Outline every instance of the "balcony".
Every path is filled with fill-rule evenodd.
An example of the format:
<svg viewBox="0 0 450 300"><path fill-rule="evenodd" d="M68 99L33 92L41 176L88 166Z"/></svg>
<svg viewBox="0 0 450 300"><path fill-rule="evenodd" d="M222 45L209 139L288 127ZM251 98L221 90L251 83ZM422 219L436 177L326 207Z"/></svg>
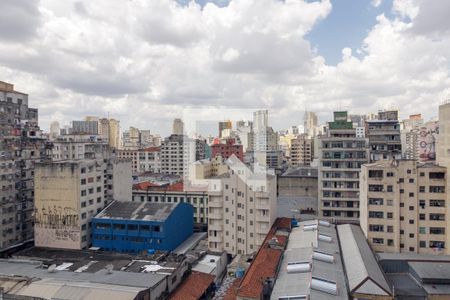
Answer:
<svg viewBox="0 0 450 300"><path fill-rule="evenodd" d="M223 229L223 224L208 224L208 230L222 231Z"/></svg>
<svg viewBox="0 0 450 300"><path fill-rule="evenodd" d="M223 206L223 201L209 201L208 204L209 207L212 208L222 208Z"/></svg>
<svg viewBox="0 0 450 300"><path fill-rule="evenodd" d="M211 211L208 215L209 220L210 219L214 219L221 220L223 219L223 214L221 213L211 213Z"/></svg>

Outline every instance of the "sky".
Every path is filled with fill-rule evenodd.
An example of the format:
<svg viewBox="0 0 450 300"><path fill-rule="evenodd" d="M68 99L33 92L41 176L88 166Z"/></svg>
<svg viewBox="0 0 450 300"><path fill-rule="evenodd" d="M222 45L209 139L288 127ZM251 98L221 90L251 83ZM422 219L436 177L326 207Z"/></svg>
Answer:
<svg viewBox="0 0 450 300"><path fill-rule="evenodd" d="M88 115L107 116L121 120L122 129L132 126L167 135L173 119L185 115L186 110L198 112L188 116L202 122L229 118L228 111L250 111L268 108L270 123L277 130L302 123L305 110L317 112L322 123L331 119L333 110L347 110L351 113L375 113L381 109L399 109L401 117L406 118L409 114L422 113L427 119L437 116L438 105L450 97L450 19L446 16L450 9L450 0L213 0L151 0L76 0L3 0L0 15L0 79L15 84L16 89L29 94L30 106L38 108L41 128L48 130L50 122L58 121L63 125Z"/></svg>

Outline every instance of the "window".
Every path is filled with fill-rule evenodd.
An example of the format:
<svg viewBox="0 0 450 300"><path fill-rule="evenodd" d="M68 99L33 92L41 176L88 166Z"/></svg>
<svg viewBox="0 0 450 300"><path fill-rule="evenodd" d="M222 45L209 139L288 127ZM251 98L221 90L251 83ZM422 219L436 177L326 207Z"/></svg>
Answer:
<svg viewBox="0 0 450 300"><path fill-rule="evenodd" d="M414 252L415 247L414 249L414 247L409 247L409 251L412 252Z"/></svg>
<svg viewBox="0 0 450 300"><path fill-rule="evenodd" d="M125 230L126 227L125 224L113 224L113 230Z"/></svg>
<svg viewBox="0 0 450 300"><path fill-rule="evenodd" d="M387 192L393 192L393 186L392 185L388 185L387 188Z"/></svg>
<svg viewBox="0 0 450 300"><path fill-rule="evenodd" d="M373 238L372 241L374 244L384 244L384 239L382 238Z"/></svg>
<svg viewBox="0 0 450 300"><path fill-rule="evenodd" d="M425 200L419 200L419 205L423 210L425 207Z"/></svg>
<svg viewBox="0 0 450 300"><path fill-rule="evenodd" d="M420 172L420 176L423 177L425 176L425 173L424 172Z"/></svg>
<svg viewBox="0 0 450 300"><path fill-rule="evenodd" d="M420 241L419 243L419 247L422 248L426 248L426 241Z"/></svg>
<svg viewBox="0 0 450 300"><path fill-rule="evenodd" d="M86 196L86 190L82 190L81 192L81 196Z"/></svg>
<svg viewBox="0 0 450 300"><path fill-rule="evenodd" d="M384 217L384 213L380 211L369 211L369 218L382 218Z"/></svg>
<svg viewBox="0 0 450 300"><path fill-rule="evenodd" d="M404 193L404 189L400 189L400 194L403 194Z"/></svg>
<svg viewBox="0 0 450 300"><path fill-rule="evenodd" d="M429 247L431 248L435 248L444 249L445 247L445 242L441 241L430 241L429 243Z"/></svg>
<svg viewBox="0 0 450 300"><path fill-rule="evenodd" d="M81 204L81 208L85 208L86 206L86 201L82 201Z"/></svg>
<svg viewBox="0 0 450 300"><path fill-rule="evenodd" d="M426 220L426 215L424 214L419 214L419 219L422 220Z"/></svg>
<svg viewBox="0 0 450 300"><path fill-rule="evenodd" d="M407 171L407 174L411 174L411 170L409 168Z"/></svg>
<svg viewBox="0 0 450 300"><path fill-rule="evenodd" d="M387 200L387 205L389 206L393 206L393 200Z"/></svg>
<svg viewBox="0 0 450 300"><path fill-rule="evenodd" d="M387 218L390 219L394 218L393 217L393 213L392 212L388 212L387 214Z"/></svg>
<svg viewBox="0 0 450 300"><path fill-rule="evenodd" d="M430 200L429 205L431 207L445 207L445 200Z"/></svg>
<svg viewBox="0 0 450 300"><path fill-rule="evenodd" d="M424 227L419 227L419 233L422 234L426 234L426 228Z"/></svg>
<svg viewBox="0 0 450 300"><path fill-rule="evenodd" d="M414 183L414 179L412 178L410 178L409 181L409 183Z"/></svg>
<svg viewBox="0 0 450 300"><path fill-rule="evenodd" d="M414 193L412 192L410 192L409 195L409 197L414 197Z"/></svg>
<svg viewBox="0 0 450 300"><path fill-rule="evenodd" d="M386 175L388 177L394 177L394 173L392 172L387 172Z"/></svg>
<svg viewBox="0 0 450 300"><path fill-rule="evenodd" d="M369 231L376 232L383 232L384 230L384 226L382 225L369 225Z"/></svg>
<svg viewBox="0 0 450 300"><path fill-rule="evenodd" d="M414 238L414 233L410 233L409 236L410 238Z"/></svg>
<svg viewBox="0 0 450 300"><path fill-rule="evenodd" d="M387 241L387 245L390 246L394 246L394 241L392 239L388 239Z"/></svg>
<svg viewBox="0 0 450 300"><path fill-rule="evenodd" d="M82 219L86 219L87 216L86 213L82 213L81 217Z"/></svg>
<svg viewBox="0 0 450 300"><path fill-rule="evenodd" d="M96 223L96 229L110 229L111 225L107 223Z"/></svg>
<svg viewBox="0 0 450 300"><path fill-rule="evenodd" d="M420 186L419 189L420 194L421 193L425 193L426 189L425 191L425 186Z"/></svg>
<svg viewBox="0 0 450 300"><path fill-rule="evenodd" d="M404 178L399 178L399 183L403 183L404 182Z"/></svg>
<svg viewBox="0 0 450 300"><path fill-rule="evenodd" d="M86 179L81 179L81 185L85 185L86 183Z"/></svg>
<svg viewBox="0 0 450 300"><path fill-rule="evenodd" d="M138 225L134 224L128 224L128 230L138 230Z"/></svg>
<svg viewBox="0 0 450 300"><path fill-rule="evenodd" d="M412 211L414 210L414 206L409 206L409 210Z"/></svg>
<svg viewBox="0 0 450 300"><path fill-rule="evenodd" d="M383 199L381 198L369 198L369 204L372 205L383 205Z"/></svg>
<svg viewBox="0 0 450 300"><path fill-rule="evenodd" d="M443 186L430 186L429 188L429 192L432 193L445 193L445 187Z"/></svg>
<svg viewBox="0 0 450 300"><path fill-rule="evenodd" d="M440 235L444 235L445 233L445 228L443 227L430 227L429 229L429 233L431 234Z"/></svg>
<svg viewBox="0 0 450 300"><path fill-rule="evenodd" d="M410 219L409 222L409 224L414 224L414 220L412 219Z"/></svg>
<svg viewBox="0 0 450 300"><path fill-rule="evenodd" d="M430 172L429 175L429 179L444 179L445 177L445 173L443 172Z"/></svg>
<svg viewBox="0 0 450 300"><path fill-rule="evenodd" d="M445 215L443 214L429 214L429 220L438 221L445 221Z"/></svg>

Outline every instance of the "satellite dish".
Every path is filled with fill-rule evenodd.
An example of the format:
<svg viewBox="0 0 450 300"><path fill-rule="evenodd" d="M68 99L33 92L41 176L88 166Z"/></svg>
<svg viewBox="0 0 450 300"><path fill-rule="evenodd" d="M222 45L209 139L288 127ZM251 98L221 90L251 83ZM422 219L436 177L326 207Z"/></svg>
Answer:
<svg viewBox="0 0 450 300"><path fill-rule="evenodd" d="M48 267L48 272L51 273L55 273L56 271L56 264L53 264Z"/></svg>
<svg viewBox="0 0 450 300"><path fill-rule="evenodd" d="M114 266L112 264L108 264L105 268L108 274L112 274L112 273Z"/></svg>

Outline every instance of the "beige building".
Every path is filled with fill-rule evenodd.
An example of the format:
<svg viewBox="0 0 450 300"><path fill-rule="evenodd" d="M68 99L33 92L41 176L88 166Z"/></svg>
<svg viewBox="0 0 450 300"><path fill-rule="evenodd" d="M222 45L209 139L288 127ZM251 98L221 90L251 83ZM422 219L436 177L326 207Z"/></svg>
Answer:
<svg viewBox="0 0 450 300"><path fill-rule="evenodd" d="M248 168L233 155L226 163L231 167L229 171L212 179L209 185L208 219L208 240L209 250L213 252L226 252L233 255L240 254L250 254L257 251L262 244L266 236L277 216L276 181L276 176L264 173L256 174L252 174Z"/></svg>
<svg viewBox="0 0 450 300"><path fill-rule="evenodd" d="M118 120L112 119L102 118L98 120L98 133L101 139L108 142L110 146L119 149L121 145L120 140L120 121Z"/></svg>
<svg viewBox="0 0 450 300"><path fill-rule="evenodd" d="M319 137L318 141L319 145L318 188L319 206L319 218L323 218L338 223L359 223L359 176L362 165L369 162L368 139L356 136L356 130L348 119L347 112L334 112L334 122L329 122L329 128L327 134Z"/></svg>
<svg viewBox="0 0 450 300"><path fill-rule="evenodd" d="M420 164L413 160L383 160L375 163L364 165L361 172L360 185L361 190L360 197L360 225L368 240L375 251L386 252L411 252L429 254L449 254L448 245L448 203L446 199L446 168L430 164Z"/></svg>
<svg viewBox="0 0 450 300"><path fill-rule="evenodd" d="M161 152L159 147L148 147L148 148L136 150L117 150L117 158L124 158L131 159L132 171L137 173L144 172L148 172L161 173L161 155L160 157Z"/></svg>
<svg viewBox="0 0 450 300"><path fill-rule="evenodd" d="M174 119L172 127L172 134L177 135L183 135L184 133L184 122L179 118L175 118L177 119Z"/></svg>
<svg viewBox="0 0 450 300"><path fill-rule="evenodd" d="M314 151L313 144L313 139L309 138L304 135L301 135L291 141L291 145L290 154L291 165L295 167L305 165L310 165L312 161L314 156L313 151Z"/></svg>
<svg viewBox="0 0 450 300"><path fill-rule="evenodd" d="M37 164L35 170L35 245L39 247L74 249L87 249L90 243L90 220L107 205L104 190L104 178L103 169L97 167L95 159L88 161L69 161Z"/></svg>
<svg viewBox="0 0 450 300"><path fill-rule="evenodd" d="M35 230L34 237L36 246L41 247L72 249L86 249L90 246L91 219L113 200L126 201L131 201L131 170L129 162L117 159L102 164L97 160L69 160L36 164L34 189L35 199Z"/></svg>

